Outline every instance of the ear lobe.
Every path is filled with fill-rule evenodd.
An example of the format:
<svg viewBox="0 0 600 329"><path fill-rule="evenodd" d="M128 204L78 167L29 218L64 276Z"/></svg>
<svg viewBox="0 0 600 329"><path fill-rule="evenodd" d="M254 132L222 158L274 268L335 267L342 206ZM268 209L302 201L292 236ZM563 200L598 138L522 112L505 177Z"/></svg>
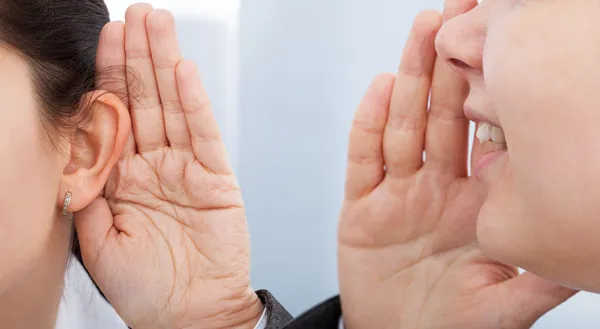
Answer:
<svg viewBox="0 0 600 329"><path fill-rule="evenodd" d="M71 138L70 154L68 163L64 169L57 201L59 208L63 207L67 192L71 192L72 196L67 212L75 212L84 208L92 202L103 190L109 175L121 154L131 131L130 115L126 106L116 95L103 91L94 91L85 95L84 100L89 103L90 119L85 126L78 127Z"/></svg>

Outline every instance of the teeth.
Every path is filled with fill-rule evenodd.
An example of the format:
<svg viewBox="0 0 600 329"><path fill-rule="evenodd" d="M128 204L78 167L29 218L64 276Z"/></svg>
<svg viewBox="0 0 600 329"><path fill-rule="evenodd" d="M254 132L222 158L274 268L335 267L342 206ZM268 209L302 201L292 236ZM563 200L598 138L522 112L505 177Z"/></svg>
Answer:
<svg viewBox="0 0 600 329"><path fill-rule="evenodd" d="M501 144L505 143L505 136L503 131L501 128L497 127L494 126L491 131L491 138L494 143Z"/></svg>
<svg viewBox="0 0 600 329"><path fill-rule="evenodd" d="M479 139L482 144L490 140L492 127L490 124L486 123L481 123L476 134L477 138Z"/></svg>
<svg viewBox="0 0 600 329"><path fill-rule="evenodd" d="M491 140L492 142L497 144L501 144L505 143L505 138L503 130L500 128L492 125L488 123L481 123L477 131L476 136L482 144Z"/></svg>

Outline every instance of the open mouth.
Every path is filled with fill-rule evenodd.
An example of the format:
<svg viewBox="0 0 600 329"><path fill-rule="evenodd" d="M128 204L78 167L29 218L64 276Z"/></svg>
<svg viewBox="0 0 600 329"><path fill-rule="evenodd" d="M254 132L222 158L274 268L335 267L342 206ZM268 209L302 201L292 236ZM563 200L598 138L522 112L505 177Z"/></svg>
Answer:
<svg viewBox="0 0 600 329"><path fill-rule="evenodd" d="M481 150L481 154L485 154L490 152L497 151L506 150L507 146L505 137L504 132L501 128L485 122L480 123L477 131L476 136L482 145Z"/></svg>
<svg viewBox="0 0 600 329"><path fill-rule="evenodd" d="M502 145L506 146L506 141L505 137L504 132L501 128L485 122L484 122L479 125L476 136L479 140L481 144L484 144L491 141L493 144Z"/></svg>
<svg viewBox="0 0 600 329"><path fill-rule="evenodd" d="M481 150L480 155L475 164L474 168L476 176L482 177L485 169L493 164L501 156L506 153L507 148L506 140L503 129L487 122L480 122L476 135L481 144Z"/></svg>

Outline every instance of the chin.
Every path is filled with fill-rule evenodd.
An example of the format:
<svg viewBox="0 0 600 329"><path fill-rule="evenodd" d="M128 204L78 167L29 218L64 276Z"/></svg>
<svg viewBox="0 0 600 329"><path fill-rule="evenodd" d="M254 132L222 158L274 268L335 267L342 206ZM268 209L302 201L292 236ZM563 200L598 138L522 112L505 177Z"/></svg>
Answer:
<svg viewBox="0 0 600 329"><path fill-rule="evenodd" d="M493 197L487 199L483 205L478 216L477 223L477 238L479 245L486 256L506 264L523 268L531 258L531 241L528 239L523 226L519 225L522 221L518 218L506 207L504 202L494 202L493 195L489 195Z"/></svg>
<svg viewBox="0 0 600 329"><path fill-rule="evenodd" d="M498 214L492 211L487 201L481 208L477 221L477 241L484 252L487 256L506 263L512 263L506 261L510 254L515 253L510 249L514 249L514 244L510 242L511 237L504 234L505 229L502 224L504 224L496 220Z"/></svg>

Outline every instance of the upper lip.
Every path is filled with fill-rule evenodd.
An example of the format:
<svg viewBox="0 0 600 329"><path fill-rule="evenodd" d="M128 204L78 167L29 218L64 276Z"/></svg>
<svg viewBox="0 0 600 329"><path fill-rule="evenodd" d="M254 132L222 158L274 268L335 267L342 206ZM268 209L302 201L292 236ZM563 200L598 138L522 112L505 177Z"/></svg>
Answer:
<svg viewBox="0 0 600 329"><path fill-rule="evenodd" d="M476 123L487 123L497 127L501 127L499 123L495 120L481 113L474 110L466 104L464 107L464 113L467 118L468 119Z"/></svg>

